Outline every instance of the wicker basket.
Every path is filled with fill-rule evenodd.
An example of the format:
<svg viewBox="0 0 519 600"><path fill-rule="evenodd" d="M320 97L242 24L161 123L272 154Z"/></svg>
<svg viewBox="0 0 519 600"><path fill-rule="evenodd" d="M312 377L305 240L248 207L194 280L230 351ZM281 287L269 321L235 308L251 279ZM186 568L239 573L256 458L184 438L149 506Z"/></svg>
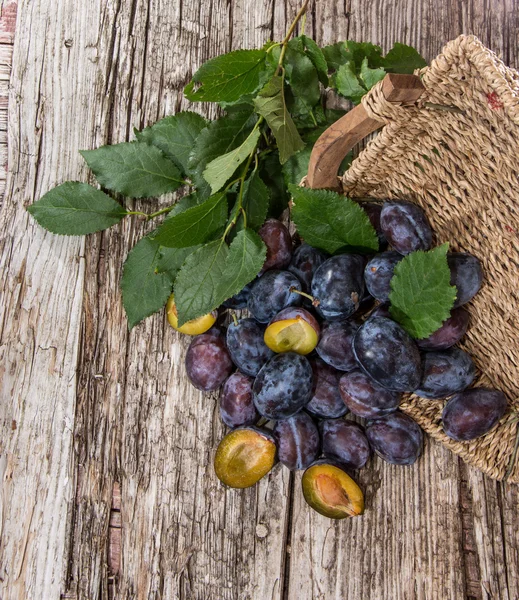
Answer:
<svg viewBox="0 0 519 600"><path fill-rule="evenodd" d="M485 281L482 290L469 305L471 324L462 346L473 356L478 369L477 385L490 385L506 393L510 410L497 427L486 435L472 442L460 443L448 438L442 431L441 414L445 401L424 400L413 395L406 398L402 406L427 432L465 460L495 479L519 482L518 436L519 378L519 73L507 67L474 36L462 36L448 44L431 65L418 73L424 88L412 102L399 102L398 90L388 101L387 82L380 82L364 98L357 114L370 131L382 126L382 130L363 150L341 180L343 192L351 197L404 198L423 206L430 220L438 243L450 241L452 251L466 251L476 255L483 262ZM314 187L332 187L337 171L332 174L332 186L311 179L328 163L333 169L346 150L366 134L366 127L358 127L359 117L352 126L351 120L339 135L337 127L317 145L311 159L321 156L321 167L311 160L308 181ZM341 144L341 156L328 160Z"/></svg>

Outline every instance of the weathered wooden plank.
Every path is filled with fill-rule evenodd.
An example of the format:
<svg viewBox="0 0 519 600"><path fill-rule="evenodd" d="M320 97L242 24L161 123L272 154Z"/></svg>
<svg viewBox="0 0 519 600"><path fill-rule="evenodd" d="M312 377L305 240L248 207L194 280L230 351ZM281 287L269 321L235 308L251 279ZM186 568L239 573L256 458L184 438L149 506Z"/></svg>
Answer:
<svg viewBox="0 0 519 600"><path fill-rule="evenodd" d="M79 161L60 149L77 147L83 133L72 122L76 98L72 91L58 90L55 75L63 64L59 49L59 29L44 31L51 18L55 25L61 18L50 7L35 3L21 3L16 36L25 40L14 49L10 97L9 174L6 197L0 216L1 305L0 309L1 419L2 530L1 541L2 566L1 585L3 598L59 597L64 573L64 549L67 543L67 522L74 495L74 477L71 473L77 362L84 268L83 242L49 235L28 218L24 207L41 193L56 183L57 177L77 176ZM40 23L41 35L26 35L31 29L31 23ZM45 98L54 95L53 111L46 111ZM54 53L53 61L45 60L52 48ZM61 125L54 128L57 114Z"/></svg>
<svg viewBox="0 0 519 600"><path fill-rule="evenodd" d="M0 202L1 204L5 191L5 185L7 174L7 121L10 73L11 73L14 36L16 24L17 6L17 0L3 0L0 3Z"/></svg>

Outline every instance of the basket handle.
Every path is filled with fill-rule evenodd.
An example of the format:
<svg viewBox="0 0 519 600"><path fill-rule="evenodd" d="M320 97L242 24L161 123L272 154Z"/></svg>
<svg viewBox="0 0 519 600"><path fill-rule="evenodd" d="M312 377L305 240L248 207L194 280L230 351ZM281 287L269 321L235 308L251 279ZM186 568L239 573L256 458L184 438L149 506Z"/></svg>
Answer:
<svg viewBox="0 0 519 600"><path fill-rule="evenodd" d="M348 152L364 138L369 134L384 126L384 122L370 117L363 105L359 104L324 131L315 143L310 158L307 179L308 187L316 189L324 188L338 190L339 186L337 176L340 164ZM385 99L390 102L414 102L421 96L425 89L419 77L415 75L395 74L387 74L382 81L382 92Z"/></svg>

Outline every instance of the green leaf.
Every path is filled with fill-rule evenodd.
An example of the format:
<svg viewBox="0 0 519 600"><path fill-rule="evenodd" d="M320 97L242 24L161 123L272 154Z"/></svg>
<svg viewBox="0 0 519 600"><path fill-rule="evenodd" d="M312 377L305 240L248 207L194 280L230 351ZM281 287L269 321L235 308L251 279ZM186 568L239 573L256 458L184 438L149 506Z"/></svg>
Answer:
<svg viewBox="0 0 519 600"><path fill-rule="evenodd" d="M382 50L380 46L369 42L356 42L352 40L345 41L345 50L346 60L352 60L357 72L361 69L362 62L366 57L368 60L368 65L371 67L379 67L383 66Z"/></svg>
<svg viewBox="0 0 519 600"><path fill-rule="evenodd" d="M360 84L355 71L352 60L340 66L336 76L336 81L337 91L342 95L353 102L355 105L359 103L363 95L365 95L367 90Z"/></svg>
<svg viewBox="0 0 519 600"><path fill-rule="evenodd" d="M219 300L219 304L238 293L257 276L263 265L266 257L266 247L262 240L258 234L249 229L245 229L240 231L230 246L230 250L225 270L222 274L218 288Z"/></svg>
<svg viewBox="0 0 519 600"><path fill-rule="evenodd" d="M269 190L261 178L256 169L245 182L242 203L243 208L246 214L247 223L247 227L255 230L259 229L264 222L268 211L270 195Z"/></svg>
<svg viewBox="0 0 519 600"><path fill-rule="evenodd" d="M268 188L270 197L268 212L269 217L279 218L288 205L290 198L287 192L282 170L282 166L279 159L279 153L275 151L263 157L259 165L259 173L262 180Z"/></svg>
<svg viewBox="0 0 519 600"><path fill-rule="evenodd" d="M360 73L360 77L364 84L367 90L370 90L373 86L384 78L386 73L385 69L379 68L375 69L369 68L368 63L368 59L366 56L362 61Z"/></svg>
<svg viewBox="0 0 519 600"><path fill-rule="evenodd" d="M176 190L183 182L178 168L169 160L165 157L159 149L146 143L132 142L104 146L97 149L80 152L101 185L109 189L120 193L132 198L154 197Z"/></svg>
<svg viewBox="0 0 519 600"><path fill-rule="evenodd" d="M378 250L378 240L377 235L364 210L355 202L348 198L327 190L316 190L289 185L289 190L292 195L294 204L291 215L299 233L306 243L332 254L338 251L351 250L368 253Z"/></svg>
<svg viewBox="0 0 519 600"><path fill-rule="evenodd" d="M175 300L177 308L180 326L189 320L199 317L215 309L227 299L240 291L244 286L255 278L262 267L266 254L266 248L259 236L251 230L246 229L239 232L229 248L223 240L217 240L209 243L202 247L187 258L178 275L175 284Z"/></svg>
<svg viewBox="0 0 519 600"><path fill-rule="evenodd" d="M84 235L106 229L118 223L127 213L123 207L110 197L101 191L85 183L73 182L66 182L49 191L40 199L27 208L29 212L41 226L55 234L70 235Z"/></svg>
<svg viewBox="0 0 519 600"><path fill-rule="evenodd" d="M192 247L180 248L167 248L163 246L159 246L159 256L156 265L156 269L158 273L167 273L173 281L174 281L180 269L188 256L200 248L200 245L190 246Z"/></svg>
<svg viewBox="0 0 519 600"><path fill-rule="evenodd" d="M415 69L424 68L427 64L424 58L419 54L417 50L410 46L396 42L393 47L385 57L382 66L389 72L408 74L412 74Z"/></svg>
<svg viewBox="0 0 519 600"><path fill-rule="evenodd" d="M197 192L194 192L181 198L178 202L174 204L170 212L166 216L166 220L170 219L176 215L181 213L188 209L203 203L207 200Z"/></svg>
<svg viewBox="0 0 519 600"><path fill-rule="evenodd" d="M260 115L264 117L272 131L277 142L281 165L291 156L304 147L304 143L300 136L288 111L285 102L283 77L279 76L274 76L262 90L254 102L256 110Z"/></svg>
<svg viewBox="0 0 519 600"><path fill-rule="evenodd" d="M344 63L348 60L346 46L344 42L337 42L337 43L323 47L322 50L324 56L327 63L328 69L330 71L337 71L343 63Z"/></svg>
<svg viewBox="0 0 519 600"><path fill-rule="evenodd" d="M292 184L298 186L301 182L302 178L307 175L309 162L312 151L313 143L309 146L307 146L299 152L292 156L282 167L285 183L287 187Z"/></svg>
<svg viewBox="0 0 519 600"><path fill-rule="evenodd" d="M166 272L158 273L157 268L160 252L159 245L148 237L144 237L137 243L129 253L124 264L121 285L123 303L129 323L130 329L145 318L161 309L166 303L173 287L173 278Z"/></svg>
<svg viewBox="0 0 519 600"><path fill-rule="evenodd" d="M225 224L227 217L227 204L225 194L221 193L212 196L204 202L188 209L165 220L153 236L154 241L165 247L184 248L206 242Z"/></svg>
<svg viewBox="0 0 519 600"><path fill-rule="evenodd" d="M253 129L257 119L252 111L252 107L248 107L247 110L233 111L226 116L211 122L199 135L196 140L189 159L189 174L193 178L199 194L206 197L210 195L210 186L203 177L203 173L210 162L238 147L247 139Z"/></svg>
<svg viewBox="0 0 519 600"><path fill-rule="evenodd" d="M301 35L301 39L305 47L306 53L312 62L317 72L320 81L326 88L329 84L328 77L328 67L326 59L321 49L314 40L305 35Z"/></svg>
<svg viewBox="0 0 519 600"><path fill-rule="evenodd" d="M390 310L392 317L404 327L411 336L418 339L427 337L439 328L450 315L456 296L456 287L450 285L450 271L447 261L448 244L444 244L434 249L426 252L422 251L415 251L405 257L395 268L394 275L390 282L391 290L389 298L391 305Z"/></svg>
<svg viewBox="0 0 519 600"><path fill-rule="evenodd" d="M194 112L185 111L172 116L165 117L151 126L144 129L140 132L136 132L136 136L139 142L144 142L157 147L163 152L165 156L175 163L185 175L188 171L189 157L196 139L200 133L207 125L206 119Z"/></svg>
<svg viewBox="0 0 519 600"><path fill-rule="evenodd" d="M368 58L368 66L375 68L383 66L383 60L380 46L367 42L356 42L352 40L344 42L340 42L323 48L323 53L326 59L329 70L338 71L341 66L347 62L352 61L353 72L359 72L364 58Z"/></svg>
<svg viewBox="0 0 519 600"><path fill-rule="evenodd" d="M215 193L221 189L236 170L254 151L261 135L259 129L253 129L249 135L239 147L211 161L207 166L203 173L204 178L211 186L212 193Z"/></svg>
<svg viewBox="0 0 519 600"><path fill-rule="evenodd" d="M261 84L261 73L265 68L266 50L239 50L213 58L202 65L195 74L192 80L186 87L184 91L186 97L192 101L203 101L216 102L223 101L230 102L238 100L241 96L255 92ZM194 89L197 83L199 88Z"/></svg>
<svg viewBox="0 0 519 600"><path fill-rule="evenodd" d="M311 60L305 55L303 51L297 49L298 38L289 42L286 53L284 65L289 84L294 96L294 101L292 109L292 114L306 114L320 101L320 92L318 74Z"/></svg>

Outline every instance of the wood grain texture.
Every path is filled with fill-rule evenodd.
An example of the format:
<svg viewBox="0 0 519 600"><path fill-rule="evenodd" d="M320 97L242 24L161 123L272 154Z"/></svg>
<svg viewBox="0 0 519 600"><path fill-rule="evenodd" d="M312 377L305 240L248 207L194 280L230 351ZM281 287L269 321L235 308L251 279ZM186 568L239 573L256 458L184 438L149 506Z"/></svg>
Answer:
<svg viewBox="0 0 519 600"><path fill-rule="evenodd" d="M149 226L136 219L82 240L45 234L28 216L23 208L62 180L88 177L76 150L131 139L133 129L188 106L181 93L191 74L206 58L239 47L253 47L272 37L279 39L300 5L298 0L217 1L121 0L23 0L19 3L9 98L9 169L0 221L0 377L0 456L1 492L0 595L3 599L113 598L174 599L402 599L519 599L518 489L483 478L437 444L427 444L423 459L413 468L390 467L377 460L358 476L367 496L368 512L361 518L335 524L311 512L302 501L299 479L278 466L256 489L241 491L225 490L216 480L211 468L212 450L224 431L218 419L216 394L199 394L187 381L182 360L188 343L169 328L160 313L128 333L118 286L123 258ZM517 0L411 1L321 0L313 4L305 27L321 44L347 38L377 42L387 50L395 40L415 44L429 60L439 52L444 42L462 32L476 34L513 66L519 66ZM0 55L0 111L2 104L3 59ZM148 211L150 202L137 201L135 208ZM12 10L13 1L4 0L0 10Z"/></svg>

